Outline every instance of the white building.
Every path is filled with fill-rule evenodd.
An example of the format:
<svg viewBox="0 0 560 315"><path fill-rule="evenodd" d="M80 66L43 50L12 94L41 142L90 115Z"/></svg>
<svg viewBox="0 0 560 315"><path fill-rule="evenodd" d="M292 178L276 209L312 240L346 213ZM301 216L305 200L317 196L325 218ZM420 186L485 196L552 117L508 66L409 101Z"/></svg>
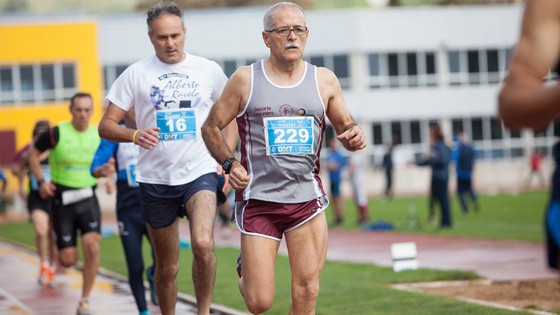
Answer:
<svg viewBox="0 0 560 315"><path fill-rule="evenodd" d="M505 129L497 117L497 93L505 74L511 50L519 34L522 11L521 5L465 6L327 10L307 12L307 25L310 31L305 58L315 64L329 67L338 75L351 111L367 134L369 140L368 153L376 165L382 155L385 147L396 133L400 143L395 152L396 172L396 193L424 193L428 182L429 170L403 166L416 154L427 150L428 124L438 122L446 132L447 139L451 141L455 130L465 130L480 151L481 159L476 169L475 184L481 189L496 191L518 189L524 182L528 173L528 155L535 147L547 154L560 130L552 126L543 134L536 136L530 131L513 133ZM267 56L268 52L262 40L262 18L265 7L245 9L226 9L185 12L188 51L217 60L229 76L238 67ZM108 84L128 64L151 53L153 49L147 38L145 18L139 14L135 16L100 17L99 23L100 54L105 70ZM370 172L369 192L373 195L380 194L383 185L382 172ZM550 168L549 163L545 165L545 172Z"/></svg>
<svg viewBox="0 0 560 315"><path fill-rule="evenodd" d="M483 6L467 6L347 9L307 11L307 25L310 31L305 58L315 64L329 67L338 75L351 111L368 136L369 142L367 150L372 166L377 165L386 145L394 139L399 143L395 153L396 170L395 193L424 193L427 189L429 169L404 166L416 154L427 151L428 125L435 122L442 126L450 142L456 130L464 130L480 151L481 157L476 169L475 184L480 190L495 191L519 189L528 174L528 154L537 148L547 155L560 129L552 125L545 132L535 135L532 131L510 132L503 127L497 116L497 93L505 74L511 50L519 34L522 10L521 5L487 5ZM262 18L266 7L185 11L185 22L187 29L187 51L213 59L223 66L228 76L238 67L266 57L269 53L262 40ZM145 16L141 13L95 17L97 24L99 55L104 72L104 89L108 88L117 76L130 64L154 52L148 37ZM371 195L379 195L383 185L382 172L370 171L368 188ZM544 172L550 172L551 165L547 159ZM3 17L5 23L11 17Z"/></svg>

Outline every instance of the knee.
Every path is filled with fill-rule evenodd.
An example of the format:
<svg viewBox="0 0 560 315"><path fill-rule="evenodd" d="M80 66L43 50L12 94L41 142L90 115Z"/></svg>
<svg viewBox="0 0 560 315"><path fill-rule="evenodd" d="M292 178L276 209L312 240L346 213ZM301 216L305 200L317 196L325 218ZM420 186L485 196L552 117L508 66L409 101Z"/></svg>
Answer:
<svg viewBox="0 0 560 315"><path fill-rule="evenodd" d="M192 251L195 258L199 257L197 258L205 257L207 260L209 256L213 254L214 250L214 245L213 238L211 237L198 237L195 239L191 240Z"/></svg>
<svg viewBox="0 0 560 315"><path fill-rule="evenodd" d="M309 277L293 284L293 298L299 300L307 302L316 301L318 297L319 293L319 281L318 277Z"/></svg>
<svg viewBox="0 0 560 315"><path fill-rule="evenodd" d="M175 281L178 273L178 262L163 262L158 261L156 265L156 270L157 272L156 277L158 281L169 282Z"/></svg>
<svg viewBox="0 0 560 315"><path fill-rule="evenodd" d="M255 294L251 294L247 293L244 296L245 303L249 311L253 314L262 314L268 311L272 306L274 298L274 293L270 294L267 294L262 292L255 292Z"/></svg>
<svg viewBox="0 0 560 315"><path fill-rule="evenodd" d="M68 248L61 250L59 253L59 260L60 264L64 267L71 267L75 265L78 257L77 252L75 248Z"/></svg>
<svg viewBox="0 0 560 315"><path fill-rule="evenodd" d="M99 255L100 239L94 235L89 235L86 237L82 238L82 242L83 252L86 259L98 259Z"/></svg>
<svg viewBox="0 0 560 315"><path fill-rule="evenodd" d="M34 231L36 232L36 236L40 238L47 238L48 236L48 229L44 228L38 228Z"/></svg>

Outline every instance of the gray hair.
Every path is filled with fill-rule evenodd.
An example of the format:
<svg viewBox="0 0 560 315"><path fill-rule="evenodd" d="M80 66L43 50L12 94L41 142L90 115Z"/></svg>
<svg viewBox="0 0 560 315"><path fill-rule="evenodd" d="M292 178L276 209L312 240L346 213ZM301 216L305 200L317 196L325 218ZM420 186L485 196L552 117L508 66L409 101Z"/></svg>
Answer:
<svg viewBox="0 0 560 315"><path fill-rule="evenodd" d="M294 3L290 2L279 2L269 7L265 13L265 14L263 18L263 22L264 30L269 30L273 28L274 24L274 19L272 15L275 10L279 8L286 7L296 8L300 10L303 14L305 19L305 13L302 7Z"/></svg>
<svg viewBox="0 0 560 315"><path fill-rule="evenodd" d="M148 28L150 32L153 21L164 15L169 14L174 15L178 17L183 21L183 14L181 10L174 2L168 1L162 1L152 7L146 12Z"/></svg>

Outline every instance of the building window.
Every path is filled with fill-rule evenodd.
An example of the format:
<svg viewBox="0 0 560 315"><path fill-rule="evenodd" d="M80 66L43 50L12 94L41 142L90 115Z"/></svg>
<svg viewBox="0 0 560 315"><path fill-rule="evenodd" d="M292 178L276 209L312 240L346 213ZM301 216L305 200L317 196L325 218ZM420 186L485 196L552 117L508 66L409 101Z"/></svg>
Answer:
<svg viewBox="0 0 560 315"><path fill-rule="evenodd" d="M62 63L42 64L7 65L0 65L0 104L14 104L31 103L40 104L46 102L62 102L69 99L76 92L76 68L75 64L69 63Z"/></svg>
<svg viewBox="0 0 560 315"><path fill-rule="evenodd" d="M348 89L350 86L350 77L349 64L348 55L334 55L332 58L332 64L333 62L332 68L334 72L338 78L343 89Z"/></svg>
<svg viewBox="0 0 560 315"><path fill-rule="evenodd" d="M470 85L488 85L499 84L503 78L505 74L510 54L510 49L502 49L493 48L489 49L475 50L473 49L464 51L456 50L451 50L447 53L449 72L449 86Z"/></svg>
<svg viewBox="0 0 560 315"><path fill-rule="evenodd" d="M459 131L463 131L467 137L475 146L479 151L479 157L482 159L490 159L494 160L508 158L519 158L524 156L524 148L525 144L519 132L513 132L505 129L500 120L495 117L465 117L452 119L452 126L454 135Z"/></svg>
<svg viewBox="0 0 560 315"><path fill-rule="evenodd" d="M76 86L76 77L75 68L73 64L65 64L63 65L62 66L63 86L65 88L75 88Z"/></svg>
<svg viewBox="0 0 560 315"><path fill-rule="evenodd" d="M499 54L497 49L491 49L486 52L487 73L488 75L488 83L492 84L496 84L500 82L500 73Z"/></svg>
<svg viewBox="0 0 560 315"><path fill-rule="evenodd" d="M40 89L43 93L42 98L46 101L53 101L56 99L55 90L55 74L53 65L40 65L40 73L41 79L40 81L41 85L41 89Z"/></svg>
<svg viewBox="0 0 560 315"><path fill-rule="evenodd" d="M35 97L34 96L35 88L33 74L33 66L19 66L19 82L21 94L21 102L27 103L33 101Z"/></svg>
<svg viewBox="0 0 560 315"><path fill-rule="evenodd" d="M383 143L383 136L381 123L373 123L372 126L372 136L373 144L376 145L382 145Z"/></svg>
<svg viewBox="0 0 560 315"><path fill-rule="evenodd" d="M368 54L369 83L369 88L403 88L430 87L437 86L436 65L434 52L410 52L400 53L393 52L389 53L372 53Z"/></svg>
<svg viewBox="0 0 560 315"><path fill-rule="evenodd" d="M325 67L331 69L336 75L341 85L342 89L346 89L350 88L350 69L349 56L345 54L335 55L309 56L308 60L310 63L319 67Z"/></svg>
<svg viewBox="0 0 560 315"><path fill-rule="evenodd" d="M471 50L467 52L467 60L469 79L469 83L472 85L478 85L481 83L480 74L480 68L479 51Z"/></svg>
<svg viewBox="0 0 560 315"><path fill-rule="evenodd" d="M312 56L308 59L310 59L309 63L316 65L318 67L324 67L325 65L324 61L324 57L322 56Z"/></svg>
<svg viewBox="0 0 560 315"><path fill-rule="evenodd" d="M115 65L108 65L104 66L104 86L106 91L105 95L109 91L114 82L129 66L129 64L119 64Z"/></svg>
<svg viewBox="0 0 560 315"><path fill-rule="evenodd" d="M250 58L246 59L231 59L219 61L217 59L216 61L222 68L227 77L231 77L232 74L240 67L250 65L256 62L260 61L260 59Z"/></svg>
<svg viewBox="0 0 560 315"><path fill-rule="evenodd" d="M225 73L227 77L229 77L236 71L237 67L237 62L234 60L225 60L223 63L223 68Z"/></svg>

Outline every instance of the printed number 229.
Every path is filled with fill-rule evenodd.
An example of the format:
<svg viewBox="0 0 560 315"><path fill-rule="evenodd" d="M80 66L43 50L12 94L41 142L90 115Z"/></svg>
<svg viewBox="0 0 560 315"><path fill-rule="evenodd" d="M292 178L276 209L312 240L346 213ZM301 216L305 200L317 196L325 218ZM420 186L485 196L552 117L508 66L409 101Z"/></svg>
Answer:
<svg viewBox="0 0 560 315"><path fill-rule="evenodd" d="M273 131L276 136L274 140L274 144L293 143L307 143L309 139L309 131L306 129L277 129Z"/></svg>

